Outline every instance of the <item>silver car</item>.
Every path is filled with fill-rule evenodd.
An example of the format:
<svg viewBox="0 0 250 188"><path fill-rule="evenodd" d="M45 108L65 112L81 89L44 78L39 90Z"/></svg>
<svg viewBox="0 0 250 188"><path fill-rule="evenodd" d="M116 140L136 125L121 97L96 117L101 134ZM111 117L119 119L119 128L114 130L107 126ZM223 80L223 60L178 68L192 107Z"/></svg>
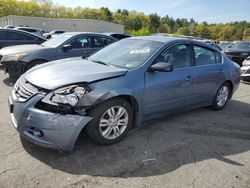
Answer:
<svg viewBox="0 0 250 188"><path fill-rule="evenodd" d="M241 71L241 79L244 81L250 81L250 56L244 60L242 64Z"/></svg>

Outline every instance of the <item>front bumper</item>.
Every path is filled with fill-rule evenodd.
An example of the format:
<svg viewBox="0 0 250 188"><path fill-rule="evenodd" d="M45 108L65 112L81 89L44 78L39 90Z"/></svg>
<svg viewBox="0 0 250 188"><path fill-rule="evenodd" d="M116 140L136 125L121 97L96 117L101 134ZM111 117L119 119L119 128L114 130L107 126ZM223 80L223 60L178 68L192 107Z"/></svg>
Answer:
<svg viewBox="0 0 250 188"><path fill-rule="evenodd" d="M19 61L11 61L9 62L1 62L1 65L6 73L8 73L11 78L18 78L26 71L27 67L26 68L27 64L25 62Z"/></svg>
<svg viewBox="0 0 250 188"><path fill-rule="evenodd" d="M245 66L241 67L241 79L245 81L250 81L250 66Z"/></svg>
<svg viewBox="0 0 250 188"><path fill-rule="evenodd" d="M92 117L77 115L66 114L66 115L49 112L39 109L35 108L35 104L43 98L44 96L40 94L35 95L26 102L19 102L15 99L15 95L13 91L12 94L9 98L10 109L12 122L14 126L21 136L33 143L40 146L71 152L74 148L75 143L81 131L87 124L92 118ZM36 134L40 132L42 134Z"/></svg>

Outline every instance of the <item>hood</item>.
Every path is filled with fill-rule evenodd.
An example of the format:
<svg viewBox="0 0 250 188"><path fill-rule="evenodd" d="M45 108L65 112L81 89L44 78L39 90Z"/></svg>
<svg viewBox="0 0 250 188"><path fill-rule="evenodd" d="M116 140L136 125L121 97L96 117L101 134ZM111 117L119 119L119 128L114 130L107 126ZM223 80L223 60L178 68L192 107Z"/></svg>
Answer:
<svg viewBox="0 0 250 188"><path fill-rule="evenodd" d="M109 78L114 77L125 75L128 69L124 69L100 64L85 60L81 58L70 58L68 59L64 59L51 62L35 67L30 70L26 73L25 72L24 78L29 82L34 85L45 89L52 90L66 85L84 82L91 82Z"/></svg>
<svg viewBox="0 0 250 188"><path fill-rule="evenodd" d="M32 52L36 50L44 49L47 48L40 45L34 44L30 44L32 45L19 45L7 47L2 48L0 51L0 55L7 55L11 54L26 53Z"/></svg>

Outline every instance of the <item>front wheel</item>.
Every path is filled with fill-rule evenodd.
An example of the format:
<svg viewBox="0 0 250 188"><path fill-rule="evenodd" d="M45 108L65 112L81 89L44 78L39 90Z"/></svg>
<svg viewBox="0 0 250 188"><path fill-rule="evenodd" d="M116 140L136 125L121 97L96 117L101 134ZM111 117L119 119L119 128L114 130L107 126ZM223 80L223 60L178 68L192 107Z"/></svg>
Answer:
<svg viewBox="0 0 250 188"><path fill-rule="evenodd" d="M211 106L212 109L215 110L222 110L225 106L229 99L231 94L231 89L230 85L226 82L222 84L218 90L214 98L213 104Z"/></svg>
<svg viewBox="0 0 250 188"><path fill-rule="evenodd" d="M87 125L86 129L87 133L91 139L95 142L99 144L108 145L116 143L122 140L128 133L132 125L133 121L133 117L132 108L130 104L125 100L124 99L116 98L117 99L112 99L100 104L95 108L91 110L90 109L89 115L95 118Z"/></svg>

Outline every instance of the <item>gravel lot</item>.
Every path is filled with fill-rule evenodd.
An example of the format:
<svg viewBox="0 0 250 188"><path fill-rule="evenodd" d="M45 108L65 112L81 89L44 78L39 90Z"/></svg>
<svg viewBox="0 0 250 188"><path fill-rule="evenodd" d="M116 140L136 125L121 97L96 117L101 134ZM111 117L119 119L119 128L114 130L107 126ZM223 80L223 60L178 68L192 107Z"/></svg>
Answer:
<svg viewBox="0 0 250 188"><path fill-rule="evenodd" d="M7 98L12 88L12 83L0 69L0 168L0 187L82 187L86 188L93 187L146 187L150 188L157 187L209 187L214 188L231 187L250 187L250 85L242 83L234 97L223 111L217 112L204 108L180 114L163 119L146 123L140 129L131 132L124 141L112 146L100 146L92 143L84 134L79 138L75 150L71 155L38 147L20 138L18 134L11 124L8 108Z"/></svg>

